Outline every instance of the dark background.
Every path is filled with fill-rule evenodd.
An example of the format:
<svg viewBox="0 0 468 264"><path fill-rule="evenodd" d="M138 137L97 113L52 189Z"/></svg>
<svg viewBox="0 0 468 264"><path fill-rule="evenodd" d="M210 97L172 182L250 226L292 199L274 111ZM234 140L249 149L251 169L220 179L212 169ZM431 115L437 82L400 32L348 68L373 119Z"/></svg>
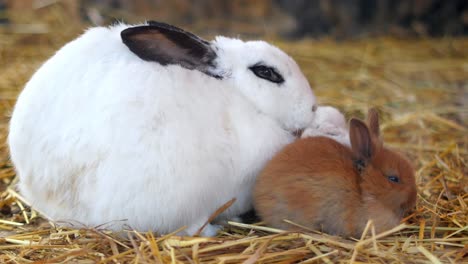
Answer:
<svg viewBox="0 0 468 264"><path fill-rule="evenodd" d="M159 0L79 0L0 0L0 22L4 28L11 28L11 24L24 25L19 29L28 31L41 30L40 26L31 25L49 9L61 6L58 12L65 12L69 24L104 25L117 21L136 23L146 20L159 20L185 27L189 27L199 33L208 34L221 31L225 34L238 34L256 36L270 35L296 39L306 37L317 37L329 36L339 39L386 35L392 35L400 37L413 37L432 36L436 37L468 35L468 0L259 0L255 1L241 0L200 0L196 1L182 0L165 1ZM12 30L18 30L17 26Z"/></svg>

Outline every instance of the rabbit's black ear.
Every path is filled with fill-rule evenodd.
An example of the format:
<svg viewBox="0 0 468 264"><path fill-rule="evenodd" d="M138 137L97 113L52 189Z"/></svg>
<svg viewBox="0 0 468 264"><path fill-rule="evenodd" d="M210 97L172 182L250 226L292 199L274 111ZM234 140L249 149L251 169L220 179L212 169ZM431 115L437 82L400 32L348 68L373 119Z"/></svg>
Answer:
<svg viewBox="0 0 468 264"><path fill-rule="evenodd" d="M192 34L174 26L159 22L151 21L146 25L133 27L125 29L121 33L121 37L124 44L134 53L143 60L157 62L162 65L177 64L185 68L198 70L211 76L221 78L214 73L214 61L217 55L210 43Z"/></svg>

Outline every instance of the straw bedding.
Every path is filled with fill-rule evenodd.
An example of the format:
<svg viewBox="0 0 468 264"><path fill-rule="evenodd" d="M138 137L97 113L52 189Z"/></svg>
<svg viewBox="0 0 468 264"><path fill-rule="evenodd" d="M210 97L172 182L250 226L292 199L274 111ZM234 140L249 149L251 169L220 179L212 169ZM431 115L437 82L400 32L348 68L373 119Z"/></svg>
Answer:
<svg viewBox="0 0 468 264"><path fill-rule="evenodd" d="M58 228L42 218L24 202L14 188L15 173L9 160L6 140L9 116L17 95L36 68L60 46L78 34L80 29L51 30L35 34L19 34L10 28L0 31L0 250L0 263L240 263L346 263L350 262L359 263L466 263L468 250L468 179L467 174L468 106L468 38L403 40L380 38L337 43L326 39L318 41L306 40L292 43L272 41L293 56L301 66L321 103L336 106L348 116L363 117L369 106L375 106L381 111L383 132L386 143L405 152L412 160L417 170L418 202L414 212L405 218L404 223L382 234L374 234L371 222L362 237L353 239L335 237L305 229L300 233L290 233L256 224L230 223L216 238L163 236L153 233L140 233L130 230L114 234L99 227L81 228Z"/></svg>

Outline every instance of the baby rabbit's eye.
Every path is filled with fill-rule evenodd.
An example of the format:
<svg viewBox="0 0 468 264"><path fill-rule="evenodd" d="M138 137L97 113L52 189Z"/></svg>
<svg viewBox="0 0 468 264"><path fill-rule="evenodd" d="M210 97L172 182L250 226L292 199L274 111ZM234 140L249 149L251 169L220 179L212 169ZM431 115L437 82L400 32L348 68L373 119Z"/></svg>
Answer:
<svg viewBox="0 0 468 264"><path fill-rule="evenodd" d="M259 78L265 79L274 83L283 83L284 81L283 77L277 72L274 68L262 65L255 65L248 68Z"/></svg>
<svg viewBox="0 0 468 264"><path fill-rule="evenodd" d="M391 176L387 176L388 180L392 182L399 183L400 181L399 177L394 175L389 175Z"/></svg>

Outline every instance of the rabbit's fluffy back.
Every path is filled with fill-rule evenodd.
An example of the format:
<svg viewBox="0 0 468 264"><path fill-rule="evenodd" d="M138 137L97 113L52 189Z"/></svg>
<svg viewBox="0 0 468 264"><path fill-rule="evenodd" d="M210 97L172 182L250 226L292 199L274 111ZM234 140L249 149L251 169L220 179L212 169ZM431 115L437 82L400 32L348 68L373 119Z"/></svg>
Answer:
<svg viewBox="0 0 468 264"><path fill-rule="evenodd" d="M323 137L314 137L301 139L285 147L269 162L258 178L254 192L255 200L255 208L264 221L273 226L288 229L294 227L286 223L283 219L291 220L298 224L309 227L319 229L326 223L328 232L335 233L343 233L343 227L352 231L356 228L355 224L358 216L349 210L361 211L360 205L356 201L360 201L360 189L358 179L353 177L354 167L350 158L352 154L350 149L329 138ZM346 197L346 199L337 199L337 197Z"/></svg>
<svg viewBox="0 0 468 264"><path fill-rule="evenodd" d="M224 52L229 53L228 44L240 46L244 43L238 40L218 39L212 43L219 53L220 72L227 73L225 79L217 79L193 70L187 70L177 65L163 65L142 60L129 51L120 38L120 33L127 25L123 24L108 28L93 28L61 49L35 73L19 97L11 120L9 139L12 160L20 178L19 186L22 193L37 209L54 220L74 220L87 225L99 225L110 221L128 219L125 223L140 230L153 230L168 232L187 224L191 233L205 222L210 214L234 196L237 202L224 213L224 218L244 212L251 207L251 190L257 173L272 155L295 138L286 129L304 126L311 121L314 115L300 108L311 108L316 101L305 79L295 64L291 67L291 59L274 48L262 47L264 57L269 60L284 59L288 64L284 70L297 79L289 84L302 87L277 87L279 95L268 97L260 79L245 83L233 60L222 57ZM269 101L282 97L289 104L297 100L298 106L289 105L280 110L288 113L271 111L271 104L282 105ZM291 96L279 89L293 91ZM112 228L120 228L120 224L113 224ZM270 53L280 58L269 57Z"/></svg>

